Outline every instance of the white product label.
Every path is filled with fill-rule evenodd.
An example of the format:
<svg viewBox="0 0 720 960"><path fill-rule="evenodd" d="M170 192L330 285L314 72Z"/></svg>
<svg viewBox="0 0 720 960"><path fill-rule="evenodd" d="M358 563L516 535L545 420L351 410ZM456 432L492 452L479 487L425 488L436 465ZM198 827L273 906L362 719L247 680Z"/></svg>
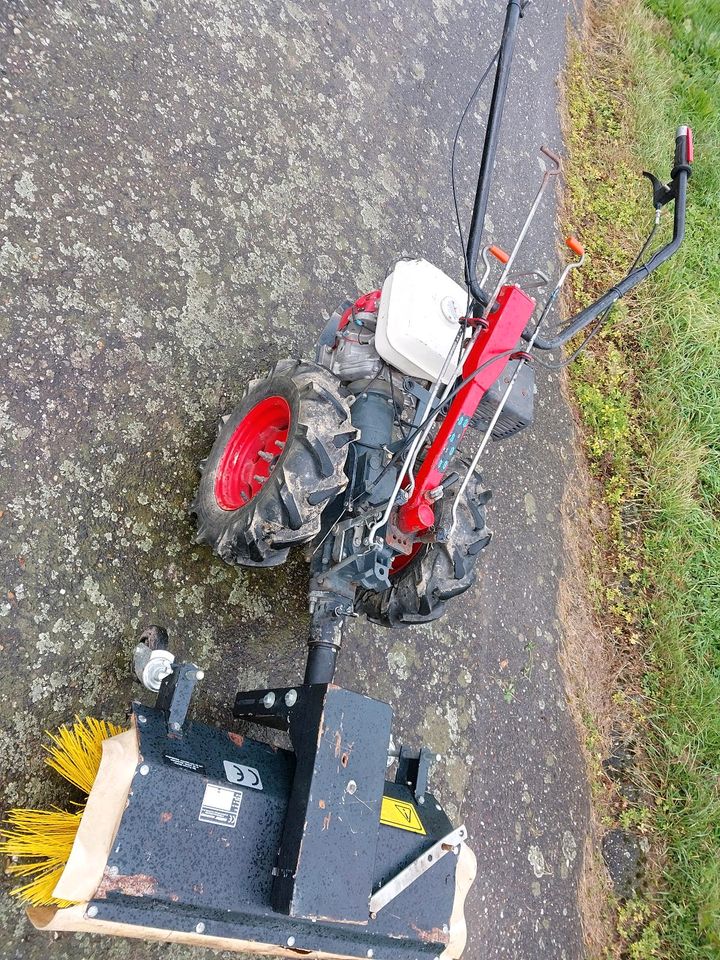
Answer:
<svg viewBox="0 0 720 960"><path fill-rule="evenodd" d="M198 820L204 822L228 826L234 828L237 822L242 796L242 791L209 783L205 789L201 808Z"/></svg>

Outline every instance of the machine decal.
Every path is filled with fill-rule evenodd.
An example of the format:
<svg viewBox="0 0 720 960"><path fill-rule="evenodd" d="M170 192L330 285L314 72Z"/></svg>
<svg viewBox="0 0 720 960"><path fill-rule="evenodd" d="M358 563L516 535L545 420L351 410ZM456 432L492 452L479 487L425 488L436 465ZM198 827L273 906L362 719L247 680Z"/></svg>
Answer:
<svg viewBox="0 0 720 960"><path fill-rule="evenodd" d="M383 795L381 808L380 823L389 826L409 831L418 834L425 835L426 831L422 824L415 808L411 803Z"/></svg>
<svg viewBox="0 0 720 960"><path fill-rule="evenodd" d="M242 796L242 791L214 784L207 784L204 794L198 820L203 822L228 826L234 828L237 822Z"/></svg>
<svg viewBox="0 0 720 960"><path fill-rule="evenodd" d="M244 765L236 762L224 760L223 764L227 780L231 783L257 790L263 790L263 784L259 773L256 768Z"/></svg>

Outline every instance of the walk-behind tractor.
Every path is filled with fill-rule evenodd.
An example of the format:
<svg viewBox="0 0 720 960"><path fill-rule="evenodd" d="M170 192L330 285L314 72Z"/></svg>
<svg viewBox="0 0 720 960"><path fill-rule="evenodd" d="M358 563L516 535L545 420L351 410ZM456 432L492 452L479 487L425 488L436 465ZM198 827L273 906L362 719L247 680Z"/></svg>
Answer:
<svg viewBox="0 0 720 960"><path fill-rule="evenodd" d="M97 931L257 952L384 958L459 957L464 945L463 900L475 873L465 826L452 824L428 785L434 754L428 749L391 748L391 707L332 683L345 622L358 614L387 628L433 622L476 578L480 556L491 540L485 512L490 495L476 470L489 441L510 438L533 422L536 352L555 350L586 329L584 343L598 331L613 303L669 258L682 242L693 143L688 127L678 129L670 184L652 178L655 221L651 235L626 277L549 338L543 328L570 272L584 263L584 249L574 237L566 242L572 257L554 284L540 270L518 277L514 263L544 194L559 172L561 162L547 147L540 150L545 169L534 201L511 252L481 243L489 190L516 29L526 3L509 0L501 44L493 60L495 80L469 235L463 246L465 282L460 285L424 259L401 259L376 289L339 306L323 327L312 361L281 360L267 377L250 381L241 402L222 421L192 506L199 538L230 564L274 567L302 546L309 561L311 626L305 678L295 686L239 692L234 700L233 717L288 732L291 749L188 720L191 693L203 673L192 663L175 663L162 629L148 629L134 655L138 677L158 696L154 707L132 704L131 730L98 742L79 724L63 731L53 765L90 792L84 813L72 827L68 852L26 870L25 896L48 905L30 910L34 922L43 928ZM663 208L675 203L673 238L654 253L649 252ZM5 849L22 854L23 829L32 832L19 810ZM80 756L92 773L81 782L68 758Z"/></svg>

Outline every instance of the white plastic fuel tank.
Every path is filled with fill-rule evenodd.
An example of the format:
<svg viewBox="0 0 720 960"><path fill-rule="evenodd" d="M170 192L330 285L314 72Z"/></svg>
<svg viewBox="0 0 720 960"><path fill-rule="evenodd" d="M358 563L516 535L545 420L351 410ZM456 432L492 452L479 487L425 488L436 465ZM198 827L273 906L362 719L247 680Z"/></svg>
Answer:
<svg viewBox="0 0 720 960"><path fill-rule="evenodd" d="M425 259L399 261L384 282L379 309L375 341L376 350L386 362L407 375L426 380L436 380L457 333L459 319L465 315L467 300L467 291ZM459 345L456 354L443 377L444 382L450 382L460 349Z"/></svg>

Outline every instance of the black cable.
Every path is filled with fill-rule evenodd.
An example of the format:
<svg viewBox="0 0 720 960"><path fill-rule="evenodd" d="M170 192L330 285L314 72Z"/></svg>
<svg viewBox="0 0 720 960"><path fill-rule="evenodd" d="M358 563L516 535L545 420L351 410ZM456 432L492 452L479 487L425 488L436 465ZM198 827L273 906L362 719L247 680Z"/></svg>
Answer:
<svg viewBox="0 0 720 960"><path fill-rule="evenodd" d="M406 439L407 435L403 426L402 415L402 407L399 414L397 411L395 393L392 373L392 369L389 369L389 376L391 397L393 406L394 421L397 423L400 429L404 441Z"/></svg>
<svg viewBox="0 0 720 960"><path fill-rule="evenodd" d="M455 162L457 146L460 132L463 123L483 84L487 78L500 53L500 48L498 48L482 75L468 101L459 120L454 136L451 157L451 181L456 220L462 250L466 277L468 273L468 267L467 252L460 218L455 171Z"/></svg>
<svg viewBox="0 0 720 960"><path fill-rule="evenodd" d="M552 362L540 360L536 354L533 355L536 362L545 369L552 370L562 370L575 360L587 347L592 340L604 327L615 304L611 304L597 319L594 325L582 342L571 354L560 361ZM644 257L657 232L658 224L656 220L651 231L626 274L627 277L634 271Z"/></svg>

